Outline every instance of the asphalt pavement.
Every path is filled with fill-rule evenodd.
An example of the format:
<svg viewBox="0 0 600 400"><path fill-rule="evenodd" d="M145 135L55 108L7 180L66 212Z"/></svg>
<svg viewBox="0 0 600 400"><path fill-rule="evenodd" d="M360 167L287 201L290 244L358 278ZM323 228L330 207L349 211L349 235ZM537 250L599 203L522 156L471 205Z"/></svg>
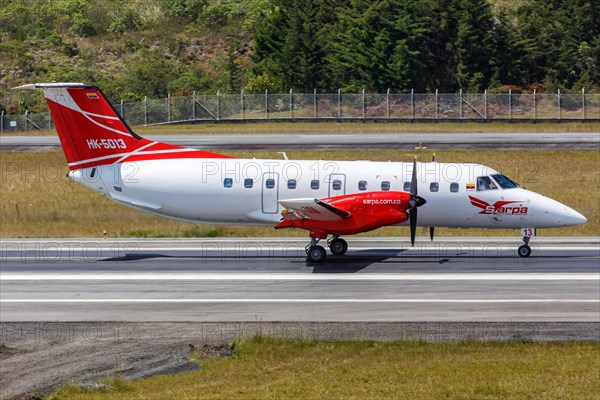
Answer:
<svg viewBox="0 0 600 400"><path fill-rule="evenodd" d="M345 256L329 256L324 264L307 264L304 253L305 239L162 239L90 240L78 239L2 240L2 250L0 310L3 321L129 321L146 322L169 321L266 321L393 322L402 321L489 322L493 321L600 322L600 238L539 238L532 239L533 256L524 260L515 254L520 241L515 238L441 238L432 243L421 237L414 249L398 238L349 238L350 249Z"/></svg>

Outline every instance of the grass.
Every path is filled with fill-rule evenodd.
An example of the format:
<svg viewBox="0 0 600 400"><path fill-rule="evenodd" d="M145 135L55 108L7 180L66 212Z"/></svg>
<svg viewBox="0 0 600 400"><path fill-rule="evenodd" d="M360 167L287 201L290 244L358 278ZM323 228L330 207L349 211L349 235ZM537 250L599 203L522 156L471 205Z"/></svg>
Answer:
<svg viewBox="0 0 600 400"><path fill-rule="evenodd" d="M269 227L234 227L198 225L170 220L148 214L114 203L105 197L82 186L65 177L67 169L62 152L1 152L0 237L102 237L102 231L107 230L107 237L218 237L308 236L303 230L276 231ZM579 226L539 231L540 236L600 236L600 153L596 151L486 151L456 150L437 152L438 161L451 162L479 162L498 169L526 187L569 205L586 216L589 222ZM288 151L289 159L317 159L348 160L357 159L410 161L414 153L388 150L344 151L325 151ZM519 234L513 230L461 229L438 228L436 232L438 236L512 236ZM408 236L408 228L387 227L362 235L371 236ZM273 151L231 151L227 153L240 157L282 158ZM430 159L430 152L423 152L420 159Z"/></svg>
<svg viewBox="0 0 600 400"><path fill-rule="evenodd" d="M280 399L284 398L301 399L514 399L596 399L600 389L600 343L513 343L473 342L440 344L419 342L332 342L296 341L262 338L256 338L237 344L233 358L210 358L198 360L204 368L194 372L154 377L126 383L112 391L90 391L70 386L56 392L47 399L51 400L74 399Z"/></svg>
<svg viewBox="0 0 600 400"><path fill-rule="evenodd" d="M456 122L399 123L382 121L377 123L327 122L264 122L242 123L212 123L169 125L139 126L131 128L141 135L170 134L279 134L283 133L298 134L344 134L377 133L470 133L503 132L596 132L600 130L598 122L592 121L587 122L535 123L512 123L496 122L482 123L470 122L464 123ZM3 135L40 136L55 135L55 130L46 130L42 131L31 131L16 133L5 131Z"/></svg>

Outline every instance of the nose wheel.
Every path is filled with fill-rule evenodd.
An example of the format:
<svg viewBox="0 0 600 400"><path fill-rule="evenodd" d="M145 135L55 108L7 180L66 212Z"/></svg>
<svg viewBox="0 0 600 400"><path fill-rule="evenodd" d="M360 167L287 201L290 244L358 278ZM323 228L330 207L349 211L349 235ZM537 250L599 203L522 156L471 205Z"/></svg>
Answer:
<svg viewBox="0 0 600 400"><path fill-rule="evenodd" d="M521 245L518 249L518 255L521 257L528 257L530 256L532 251L529 245L528 245L530 238L529 236L525 236L523 237L524 245Z"/></svg>

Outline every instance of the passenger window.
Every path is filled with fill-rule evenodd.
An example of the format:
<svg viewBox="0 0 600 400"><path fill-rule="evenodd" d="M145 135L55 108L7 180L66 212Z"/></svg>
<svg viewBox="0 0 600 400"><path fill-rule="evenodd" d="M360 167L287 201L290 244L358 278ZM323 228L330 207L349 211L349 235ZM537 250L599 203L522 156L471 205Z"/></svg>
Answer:
<svg viewBox="0 0 600 400"><path fill-rule="evenodd" d="M267 179L266 182L266 188L271 189L273 189L275 186L275 179Z"/></svg>
<svg viewBox="0 0 600 400"><path fill-rule="evenodd" d="M342 184L341 180L334 180L332 183L332 189L338 191L336 190L341 190L342 186Z"/></svg>
<svg viewBox="0 0 600 400"><path fill-rule="evenodd" d="M382 181L381 186L381 190L384 191L389 191L390 189L390 182L388 181Z"/></svg>
<svg viewBox="0 0 600 400"><path fill-rule="evenodd" d="M438 192L439 190L439 183L437 182L434 182L430 183L430 191L433 192Z"/></svg>
<svg viewBox="0 0 600 400"><path fill-rule="evenodd" d="M296 189L297 183L298 182L294 179L291 179L287 181L287 185L288 189Z"/></svg>
<svg viewBox="0 0 600 400"><path fill-rule="evenodd" d="M367 181L359 181L358 185L358 189L362 191L368 190L367 189Z"/></svg>
<svg viewBox="0 0 600 400"><path fill-rule="evenodd" d="M233 185L233 179L231 178L225 178L224 181L224 187L227 188L231 188Z"/></svg>
<svg viewBox="0 0 600 400"><path fill-rule="evenodd" d="M311 183L311 189L315 190L319 189L320 185L320 184L319 180L312 180Z"/></svg>
<svg viewBox="0 0 600 400"><path fill-rule="evenodd" d="M455 182L450 184L450 191L454 193L458 192L459 188L459 184Z"/></svg>
<svg viewBox="0 0 600 400"><path fill-rule="evenodd" d="M244 181L244 187L247 188L252 188L253 186L253 179L251 178L246 178Z"/></svg>
<svg viewBox="0 0 600 400"><path fill-rule="evenodd" d="M407 192L411 192L410 191L411 182L404 182L403 191Z"/></svg>
<svg viewBox="0 0 600 400"><path fill-rule="evenodd" d="M497 187L490 177L486 176L482 176L477 178L477 190L480 191L497 189Z"/></svg>

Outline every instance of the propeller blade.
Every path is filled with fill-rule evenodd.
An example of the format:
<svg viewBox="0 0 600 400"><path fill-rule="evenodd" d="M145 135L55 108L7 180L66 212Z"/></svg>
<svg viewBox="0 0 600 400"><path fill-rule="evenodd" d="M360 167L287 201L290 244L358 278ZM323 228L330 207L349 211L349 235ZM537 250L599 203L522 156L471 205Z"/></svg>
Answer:
<svg viewBox="0 0 600 400"><path fill-rule="evenodd" d="M417 209L416 207L412 209L411 208L409 216L410 230L411 244L413 248L414 246L416 233L417 217Z"/></svg>
<svg viewBox="0 0 600 400"><path fill-rule="evenodd" d="M434 232L435 228L434 227L430 227L430 238L432 242L434 238Z"/></svg>
<svg viewBox="0 0 600 400"><path fill-rule="evenodd" d="M409 208L409 218L410 230L411 244L413 248L414 246L416 234L417 218L418 213L416 208L425 203L423 199L416 194L418 193L417 186L417 160L416 155L413 162L412 176L410 189Z"/></svg>
<svg viewBox="0 0 600 400"><path fill-rule="evenodd" d="M413 163L413 167L412 176L410 190L411 197L418 195L417 190L417 160L416 155Z"/></svg>

